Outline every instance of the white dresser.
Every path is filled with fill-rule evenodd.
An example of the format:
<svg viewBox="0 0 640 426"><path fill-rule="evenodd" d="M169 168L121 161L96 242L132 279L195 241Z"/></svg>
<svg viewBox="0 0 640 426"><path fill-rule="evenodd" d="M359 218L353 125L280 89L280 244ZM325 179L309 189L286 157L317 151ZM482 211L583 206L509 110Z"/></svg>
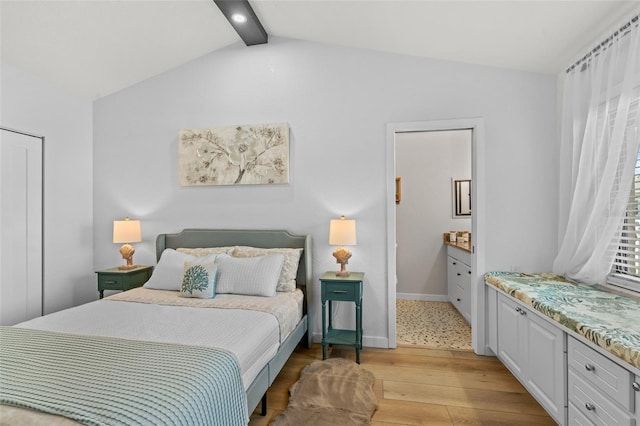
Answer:
<svg viewBox="0 0 640 426"><path fill-rule="evenodd" d="M568 416L570 425L601 426L611 426L620 425L633 426L638 424L637 401L639 384L636 377L627 369L573 337L569 335L567 360L568 366Z"/></svg>
<svg viewBox="0 0 640 426"><path fill-rule="evenodd" d="M486 287L487 345L555 420L559 425L604 426L640 426L640 366L638 352L636 327L640 312L640 305L636 301L588 287L572 284L551 274L525 274L498 272L485 274ZM624 324L616 329L615 324Z"/></svg>
<svg viewBox="0 0 640 426"><path fill-rule="evenodd" d="M497 356L514 375L538 401L560 426L565 424L566 391L565 372L565 333L550 320L510 296L500 293L497 297Z"/></svg>

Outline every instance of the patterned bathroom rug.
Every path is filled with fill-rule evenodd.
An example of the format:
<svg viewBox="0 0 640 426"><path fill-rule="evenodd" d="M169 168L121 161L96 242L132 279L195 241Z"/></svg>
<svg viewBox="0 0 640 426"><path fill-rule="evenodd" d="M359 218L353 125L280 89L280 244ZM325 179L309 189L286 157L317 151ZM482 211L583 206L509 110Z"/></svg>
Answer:
<svg viewBox="0 0 640 426"><path fill-rule="evenodd" d="M270 426L327 426L350 425L369 425L373 414L377 408L377 399L373 389L375 378L373 374L353 361L342 358L336 358L323 361L315 361L308 365L302 370L300 378L289 390L290 396L288 405L285 411L272 422Z"/></svg>
<svg viewBox="0 0 640 426"><path fill-rule="evenodd" d="M447 302L442 302L407 300L398 299L396 303L397 311L396 337L398 345L415 346L439 349L472 350L471 341L471 327L451 303Z"/></svg>

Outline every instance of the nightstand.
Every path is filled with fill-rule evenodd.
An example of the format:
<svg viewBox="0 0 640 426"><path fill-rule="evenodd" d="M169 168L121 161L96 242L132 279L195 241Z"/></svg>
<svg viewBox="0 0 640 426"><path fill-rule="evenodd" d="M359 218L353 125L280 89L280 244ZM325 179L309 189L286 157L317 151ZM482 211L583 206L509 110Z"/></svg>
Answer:
<svg viewBox="0 0 640 426"><path fill-rule="evenodd" d="M117 267L99 271L95 271L98 277L98 290L102 300L104 290L119 290L123 291L142 286L151 276L153 267L140 265L132 269L124 270L118 269Z"/></svg>
<svg viewBox="0 0 640 426"><path fill-rule="evenodd" d="M356 353L356 362L360 364L360 351L362 348L362 305L363 283L364 273L358 272L351 272L349 276L345 277L336 276L336 272L327 272L320 277L321 287L322 317L322 346L323 360L326 359L327 347L330 344L349 345L355 347ZM354 302L356 307L356 323L355 330L334 329L332 324L333 318L333 309L332 305L333 301L339 301ZM328 301L328 327L327 324L327 312L326 307Z"/></svg>

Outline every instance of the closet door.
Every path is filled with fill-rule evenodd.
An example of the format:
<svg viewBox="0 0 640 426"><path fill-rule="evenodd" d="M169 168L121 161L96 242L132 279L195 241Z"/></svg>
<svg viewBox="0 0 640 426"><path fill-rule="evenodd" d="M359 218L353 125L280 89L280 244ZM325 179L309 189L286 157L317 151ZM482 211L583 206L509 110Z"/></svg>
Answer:
<svg viewBox="0 0 640 426"><path fill-rule="evenodd" d="M42 281L43 185L43 138L0 128L0 325L10 325L42 315Z"/></svg>

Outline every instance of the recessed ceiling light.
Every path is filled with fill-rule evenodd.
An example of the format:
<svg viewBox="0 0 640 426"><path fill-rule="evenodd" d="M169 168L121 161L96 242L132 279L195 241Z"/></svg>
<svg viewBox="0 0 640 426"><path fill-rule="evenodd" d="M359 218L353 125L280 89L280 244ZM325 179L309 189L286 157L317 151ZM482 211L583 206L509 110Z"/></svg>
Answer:
<svg viewBox="0 0 640 426"><path fill-rule="evenodd" d="M246 16L238 13L236 13L232 15L232 20L237 23L245 23L247 20Z"/></svg>
<svg viewBox="0 0 640 426"><path fill-rule="evenodd" d="M268 42L268 36L264 28L255 13L248 0L213 0L225 17L245 43L248 46L259 44L263 44Z"/></svg>

